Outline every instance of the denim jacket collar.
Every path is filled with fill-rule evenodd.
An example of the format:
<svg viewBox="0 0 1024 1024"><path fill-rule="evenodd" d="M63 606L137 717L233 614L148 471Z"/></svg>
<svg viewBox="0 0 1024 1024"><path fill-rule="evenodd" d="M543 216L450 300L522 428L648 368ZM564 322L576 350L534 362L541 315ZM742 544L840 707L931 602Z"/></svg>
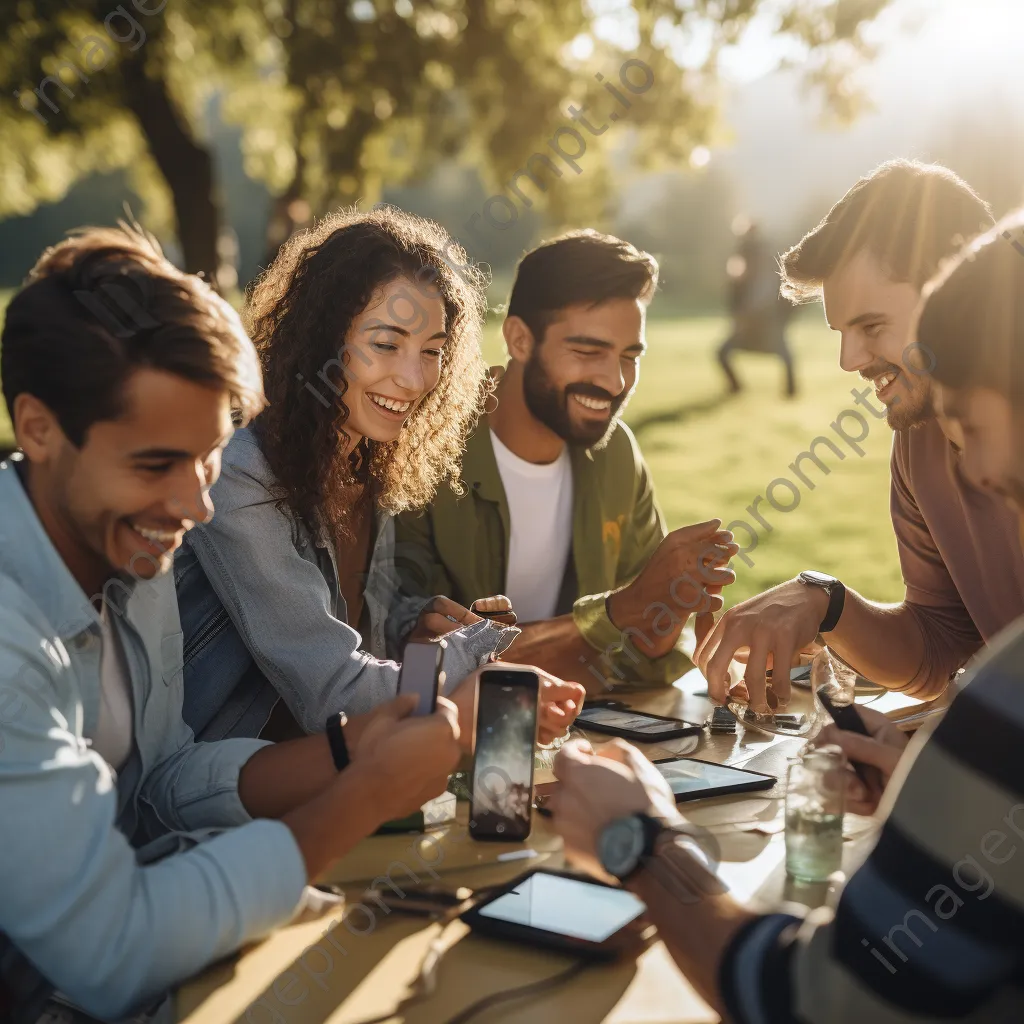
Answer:
<svg viewBox="0 0 1024 1024"><path fill-rule="evenodd" d="M70 571L45 531L20 477L13 459L0 464L0 539L8 543L0 543L0 568L13 577L56 628L62 640L68 640L90 628L99 628L99 614ZM124 585L131 591L133 585L129 582Z"/></svg>

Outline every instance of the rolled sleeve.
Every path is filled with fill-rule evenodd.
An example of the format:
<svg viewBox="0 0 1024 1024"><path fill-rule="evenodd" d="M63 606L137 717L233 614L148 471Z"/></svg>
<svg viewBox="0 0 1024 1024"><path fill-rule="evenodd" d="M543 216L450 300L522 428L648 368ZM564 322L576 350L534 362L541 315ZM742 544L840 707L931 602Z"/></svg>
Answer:
<svg viewBox="0 0 1024 1024"><path fill-rule="evenodd" d="M210 828L224 828L247 824L253 820L245 808L238 794L238 782L242 767L256 753L269 744L265 741L236 738L207 743L188 742L173 756L155 768L146 780L142 793L166 828L175 831L192 831Z"/></svg>
<svg viewBox="0 0 1024 1024"><path fill-rule="evenodd" d="M668 684L679 678L692 667L692 663L683 651L676 649L659 658L646 657L637 647L628 633L619 629L612 621L607 612L606 602L612 591L599 594L586 595L574 603L572 613L574 623L585 641L599 653L610 673L606 678L610 686L623 685L627 683L644 684Z"/></svg>

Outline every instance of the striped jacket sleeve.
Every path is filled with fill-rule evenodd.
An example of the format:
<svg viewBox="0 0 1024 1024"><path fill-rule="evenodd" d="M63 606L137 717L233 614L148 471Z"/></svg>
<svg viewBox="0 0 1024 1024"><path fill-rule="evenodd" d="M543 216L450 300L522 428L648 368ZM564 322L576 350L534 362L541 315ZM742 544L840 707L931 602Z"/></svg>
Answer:
<svg viewBox="0 0 1024 1024"><path fill-rule="evenodd" d="M903 781L874 851L848 883L835 913L819 909L802 921L784 914L757 918L734 939L722 965L721 983L732 1018L739 1024L792 1021L816 1024L869 1021L886 1024L952 1020L1024 1021L1024 758L1024 628L1011 626L973 673L932 736L916 738L896 783Z"/></svg>

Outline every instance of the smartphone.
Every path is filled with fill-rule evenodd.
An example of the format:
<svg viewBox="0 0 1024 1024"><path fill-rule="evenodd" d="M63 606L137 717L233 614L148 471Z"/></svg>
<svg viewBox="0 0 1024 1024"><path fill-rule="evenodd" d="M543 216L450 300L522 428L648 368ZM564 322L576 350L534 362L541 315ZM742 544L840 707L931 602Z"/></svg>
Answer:
<svg viewBox="0 0 1024 1024"><path fill-rule="evenodd" d="M682 802L725 795L773 788L778 781L774 776L692 758L672 758L653 761L655 766L668 783L677 802Z"/></svg>
<svg viewBox="0 0 1024 1024"><path fill-rule="evenodd" d="M476 722L474 765L472 775L469 832L473 839L512 842L525 840L530 835L534 758L537 731L540 682L536 672L509 664L482 669L479 679Z"/></svg>
<svg viewBox="0 0 1024 1024"><path fill-rule="evenodd" d="M441 674L443 655L443 648L437 643L412 641L408 643L404 649L398 685L398 694L415 693L420 698L416 708L411 715L417 717L431 714L436 710L437 698L441 682Z"/></svg>
<svg viewBox="0 0 1024 1024"><path fill-rule="evenodd" d="M870 737L870 733L854 705L837 705L831 700L826 687L822 686L817 691L817 697L836 725L842 730ZM857 775L865 785L874 790L881 790L885 789L883 777L877 767L853 761L849 762Z"/></svg>
<svg viewBox="0 0 1024 1024"><path fill-rule="evenodd" d="M647 926L642 917L646 909L644 902L627 890L565 872L537 869L504 886L460 916L471 928L481 933L597 958L617 956L632 944L638 942Z"/></svg>
<svg viewBox="0 0 1024 1024"><path fill-rule="evenodd" d="M672 739L700 733L703 727L689 722L634 710L623 704L614 702L601 705L585 705L577 717L577 725L582 728L640 742L653 742Z"/></svg>

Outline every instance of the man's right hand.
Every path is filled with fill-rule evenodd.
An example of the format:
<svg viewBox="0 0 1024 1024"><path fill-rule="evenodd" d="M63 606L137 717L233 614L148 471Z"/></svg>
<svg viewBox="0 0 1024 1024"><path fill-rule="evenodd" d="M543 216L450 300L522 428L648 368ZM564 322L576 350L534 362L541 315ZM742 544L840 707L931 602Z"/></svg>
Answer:
<svg viewBox="0 0 1024 1024"><path fill-rule="evenodd" d="M706 636L698 635L698 644L694 660L707 680L709 696L715 704L724 704L729 696L729 665L737 651L748 649L744 679L748 704L755 712L768 713L771 709L767 700L767 669L777 665L785 666L787 670L773 675L772 691L780 703L789 702L791 691L788 670L796 653L814 640L828 608L829 596L823 589L794 579L735 606L724 614Z"/></svg>
<svg viewBox="0 0 1024 1024"><path fill-rule="evenodd" d="M666 536L634 581L611 595L608 600L609 617L618 630L635 630L645 642L636 649L651 657L660 657L672 651L689 614L705 614L716 605L721 608L720 588L735 582L735 572L724 567L739 550L731 532L721 530L721 519L676 529ZM658 634L645 616L645 611L659 602L671 609L677 620L669 631Z"/></svg>
<svg viewBox="0 0 1024 1024"><path fill-rule="evenodd" d="M372 780L381 823L413 813L429 800L445 791L450 773L455 771L462 754L459 739L458 711L453 703L439 695L436 710L432 715L396 720L388 714L375 717L361 733L352 757L353 766L366 769Z"/></svg>
<svg viewBox="0 0 1024 1024"><path fill-rule="evenodd" d="M909 741L908 737L884 715L867 707L858 706L856 710L871 735L867 736L839 729L835 724L826 726L815 740L815 745L836 744L842 748L849 761L878 768L882 778L882 788L866 785L849 765L846 798L846 810L863 815L871 815L876 811L882 795Z"/></svg>
<svg viewBox="0 0 1024 1024"><path fill-rule="evenodd" d="M351 763L314 796L281 816L281 820L291 831L303 856L308 878L313 879L387 821L407 816L446 789L449 776L460 760L458 715L453 703L439 696L435 713L417 718L396 717L409 712L415 704L408 697L400 697L364 719L359 730L347 733Z"/></svg>

